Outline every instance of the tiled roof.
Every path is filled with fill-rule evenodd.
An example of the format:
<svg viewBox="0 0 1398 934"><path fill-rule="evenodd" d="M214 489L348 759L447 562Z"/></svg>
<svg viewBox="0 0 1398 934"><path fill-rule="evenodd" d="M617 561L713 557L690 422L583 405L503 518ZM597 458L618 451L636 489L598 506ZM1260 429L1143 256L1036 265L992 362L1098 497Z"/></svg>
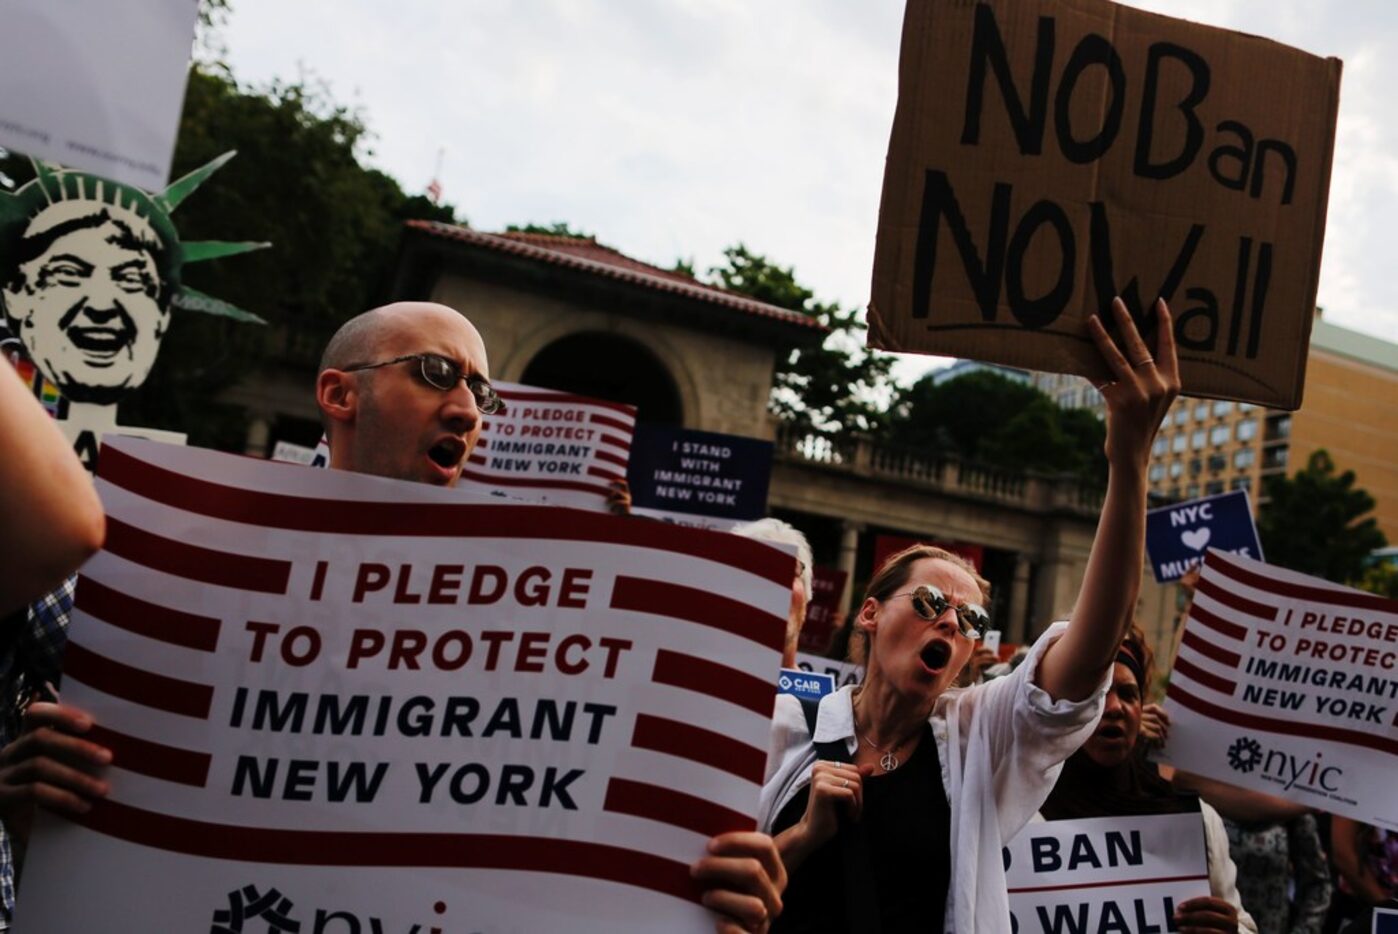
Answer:
<svg viewBox="0 0 1398 934"><path fill-rule="evenodd" d="M660 268L634 259L593 239L519 232L487 233L456 225L433 221L410 220L405 222L407 227L441 238L461 242L511 255L532 259L722 306L750 314L778 320L800 327L821 331L827 330L823 325L803 314L749 298L740 294L704 284L684 273Z"/></svg>

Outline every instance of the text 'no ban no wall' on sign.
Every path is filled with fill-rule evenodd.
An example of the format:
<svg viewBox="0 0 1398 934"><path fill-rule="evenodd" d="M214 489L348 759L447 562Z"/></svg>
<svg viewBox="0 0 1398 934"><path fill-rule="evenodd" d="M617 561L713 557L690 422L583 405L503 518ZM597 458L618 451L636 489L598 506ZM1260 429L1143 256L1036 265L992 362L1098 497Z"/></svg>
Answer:
<svg viewBox="0 0 1398 934"><path fill-rule="evenodd" d="M1084 324L1120 294L1150 340L1157 294L1172 306L1185 393L1295 408L1300 406L1324 232L1341 65L1256 37L1147 13L1102 0L958 3L909 0L904 27L899 97L885 174L869 318L872 347L952 355L1105 380L1106 374Z"/></svg>

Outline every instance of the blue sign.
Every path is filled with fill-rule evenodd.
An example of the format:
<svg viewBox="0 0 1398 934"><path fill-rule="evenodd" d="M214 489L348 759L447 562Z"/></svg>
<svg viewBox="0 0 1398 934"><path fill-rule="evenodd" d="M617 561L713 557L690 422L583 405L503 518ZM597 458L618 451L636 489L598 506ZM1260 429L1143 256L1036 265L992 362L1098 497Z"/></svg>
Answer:
<svg viewBox="0 0 1398 934"><path fill-rule="evenodd" d="M793 695L802 700L818 700L835 690L835 680L833 675L795 669L781 668L778 681L778 693Z"/></svg>
<svg viewBox="0 0 1398 934"><path fill-rule="evenodd" d="M730 435L645 424L636 424L630 453L628 475L634 508L643 513L650 510L714 517L735 521L756 519L765 515L773 448L772 442Z"/></svg>
<svg viewBox="0 0 1398 934"><path fill-rule="evenodd" d="M1238 490L1147 511L1146 544L1152 569L1158 582L1164 583L1177 580L1202 561L1207 548L1264 561L1246 490Z"/></svg>

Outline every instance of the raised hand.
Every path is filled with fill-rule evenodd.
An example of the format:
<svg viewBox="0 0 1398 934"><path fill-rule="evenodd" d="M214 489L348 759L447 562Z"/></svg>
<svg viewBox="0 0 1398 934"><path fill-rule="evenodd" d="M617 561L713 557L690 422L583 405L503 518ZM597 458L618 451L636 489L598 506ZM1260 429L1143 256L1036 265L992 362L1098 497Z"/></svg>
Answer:
<svg viewBox="0 0 1398 934"><path fill-rule="evenodd" d="M1106 402L1107 415L1106 453L1112 468L1136 467L1144 471L1157 429L1180 390L1179 370L1170 312L1163 299L1158 299L1155 308L1157 317L1156 352L1153 356L1138 331L1123 301L1117 297L1111 305L1118 326L1119 340L1114 342L1099 317L1089 318L1087 327L1111 375L1110 381L1097 387Z"/></svg>

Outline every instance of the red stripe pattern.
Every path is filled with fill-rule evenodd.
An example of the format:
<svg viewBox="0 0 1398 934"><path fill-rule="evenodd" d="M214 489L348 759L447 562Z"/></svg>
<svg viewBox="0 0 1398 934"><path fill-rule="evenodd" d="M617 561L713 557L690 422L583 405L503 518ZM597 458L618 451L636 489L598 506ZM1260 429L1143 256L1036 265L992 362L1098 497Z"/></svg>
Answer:
<svg viewBox="0 0 1398 934"><path fill-rule="evenodd" d="M90 813L70 819L99 833L141 845L198 857L284 865L487 869L538 871L610 881L650 890L698 903L701 893L684 864L645 853L613 846L559 839L483 834L456 834L292 831L193 821L104 800L96 803Z"/></svg>
<svg viewBox="0 0 1398 934"><path fill-rule="evenodd" d="M210 755L137 738L94 724L83 737L112 750L112 764L125 770L176 783L197 787L206 787L211 760Z"/></svg>
<svg viewBox="0 0 1398 934"><path fill-rule="evenodd" d="M766 751L703 728L671 719L645 714L638 714L633 733L631 746L682 758L721 770L760 785L765 769Z"/></svg>
<svg viewBox="0 0 1398 934"><path fill-rule="evenodd" d="M143 706L200 719L208 719L213 692L211 687L146 671L111 660L88 650L70 639L64 653L64 675L99 691Z"/></svg>
<svg viewBox="0 0 1398 934"><path fill-rule="evenodd" d="M1194 664L1181 656L1176 658L1174 670L1207 687L1226 695L1232 695L1236 693L1236 682L1219 676Z"/></svg>
<svg viewBox="0 0 1398 934"><path fill-rule="evenodd" d="M1215 552L1210 554L1209 566L1238 583L1290 599L1390 613L1394 611L1393 601L1379 596L1343 589L1298 584L1260 575Z"/></svg>
<svg viewBox="0 0 1398 934"><path fill-rule="evenodd" d="M753 641L768 648L781 649L785 635L785 620L757 609L748 604L704 590L660 581L624 576L617 576L610 604L612 608L670 617L716 628Z"/></svg>
<svg viewBox="0 0 1398 934"><path fill-rule="evenodd" d="M773 682L756 678L735 669L694 656L662 649L657 654L652 676L654 682L718 698L769 718L774 710L776 687Z"/></svg>
<svg viewBox="0 0 1398 934"><path fill-rule="evenodd" d="M285 594L290 576L291 564L287 562L234 554L201 547L162 537L135 527L112 517L108 517L105 550L117 556L152 569L187 579L232 588L274 594Z"/></svg>
<svg viewBox="0 0 1398 934"><path fill-rule="evenodd" d="M473 537L583 541L597 540L680 553L751 571L766 579L789 587L792 573L791 559L767 545L727 534L695 535L693 531L657 522L642 522L608 515L578 512L570 516L567 525L559 524L553 508L522 505L491 505L432 503L356 502L350 509L341 501L269 493L221 484L182 474L139 460L115 447L102 452L101 477L122 489L187 512L260 527L344 535L404 535L458 538L468 529Z"/></svg>
<svg viewBox="0 0 1398 934"><path fill-rule="evenodd" d="M1235 640L1243 640L1247 633L1247 628L1224 619L1201 607L1196 603L1191 606L1189 618L1191 622L1196 621L1202 625L1222 635Z"/></svg>
<svg viewBox="0 0 1398 934"><path fill-rule="evenodd" d="M87 576L80 576L76 591L75 605L77 609L108 624L161 642L207 652L216 651L220 628L220 620L168 608L121 593Z"/></svg>
<svg viewBox="0 0 1398 934"><path fill-rule="evenodd" d="M1196 587L1197 592L1229 608L1248 615L1271 621L1276 620L1277 608L1256 602L1231 591L1226 590L1211 579L1205 578L1200 580Z"/></svg>
<svg viewBox="0 0 1398 934"><path fill-rule="evenodd" d="M1241 657L1238 653L1225 649L1205 640L1197 635L1191 629L1186 628L1181 640L1182 645L1231 668L1238 668L1241 662Z"/></svg>
<svg viewBox="0 0 1398 934"><path fill-rule="evenodd" d="M703 799L665 787L614 777L609 782L603 807L605 811L638 817L690 830L708 837L731 831L750 831L756 828L755 820L733 810Z"/></svg>

